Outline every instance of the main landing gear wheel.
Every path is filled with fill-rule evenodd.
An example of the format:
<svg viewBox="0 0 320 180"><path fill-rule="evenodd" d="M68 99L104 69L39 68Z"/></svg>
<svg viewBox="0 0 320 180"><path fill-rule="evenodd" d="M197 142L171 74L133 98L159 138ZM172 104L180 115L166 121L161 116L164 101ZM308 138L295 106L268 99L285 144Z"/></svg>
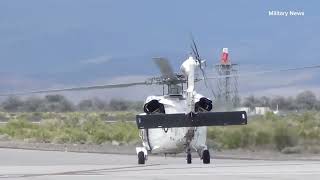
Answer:
<svg viewBox="0 0 320 180"><path fill-rule="evenodd" d="M138 154L138 164L145 164L145 156L143 151L140 151Z"/></svg>
<svg viewBox="0 0 320 180"><path fill-rule="evenodd" d="M192 162L192 158L191 153L188 153L187 156L187 164L191 164Z"/></svg>
<svg viewBox="0 0 320 180"><path fill-rule="evenodd" d="M210 155L209 150L204 150L203 153L202 157L203 161L203 164L210 164Z"/></svg>

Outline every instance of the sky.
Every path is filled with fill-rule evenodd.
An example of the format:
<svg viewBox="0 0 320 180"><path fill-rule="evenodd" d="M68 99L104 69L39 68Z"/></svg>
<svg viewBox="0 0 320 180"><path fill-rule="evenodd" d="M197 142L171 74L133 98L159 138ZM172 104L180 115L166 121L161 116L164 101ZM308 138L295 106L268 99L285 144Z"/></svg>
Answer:
<svg viewBox="0 0 320 180"><path fill-rule="evenodd" d="M229 47L231 62L238 63L240 73L252 71L287 68L320 64L320 13L318 9L320 2L316 1L280 1L276 0L262 1L201 0L197 1L185 0L164 0L160 1L150 0L33 0L24 1L18 0L0 0L0 92L12 92L46 88L66 87L84 85L134 81L160 74L151 58L160 56L168 58L175 69L179 70L180 65L190 52L190 34L192 33L199 47L200 55L206 59L209 66L207 71L212 71L212 65L218 63L222 47ZM308 89L317 91L319 87L319 72L314 70L301 72L272 74L267 77L253 77L240 80L240 95L293 95L300 91ZM86 92L78 94L70 93L66 95L76 99L80 97L103 96L107 98L118 97L141 99L160 90L156 87L141 87L132 89ZM304 12L304 16L269 16L268 11L297 11ZM136 92L136 96L128 95L132 91Z"/></svg>

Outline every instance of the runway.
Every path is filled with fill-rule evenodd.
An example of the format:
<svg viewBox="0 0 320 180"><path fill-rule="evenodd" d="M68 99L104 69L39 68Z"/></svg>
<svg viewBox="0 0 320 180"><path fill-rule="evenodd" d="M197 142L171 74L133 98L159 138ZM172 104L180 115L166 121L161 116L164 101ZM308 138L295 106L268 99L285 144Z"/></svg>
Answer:
<svg viewBox="0 0 320 180"><path fill-rule="evenodd" d="M151 156L145 165L137 165L137 157L133 155L99 154L44 151L25 150L11 149L0 149L0 179L34 179L38 180L69 179L110 179L114 180L137 179L141 180L148 179L160 180L184 178L184 180L193 179L203 180L212 179L223 179L227 180L234 179L240 180L249 179L313 179L315 180L320 178L320 161L280 161L248 160L222 159L212 159L212 164L207 165L203 164L197 157L193 158L193 164L187 165L184 157L171 157Z"/></svg>

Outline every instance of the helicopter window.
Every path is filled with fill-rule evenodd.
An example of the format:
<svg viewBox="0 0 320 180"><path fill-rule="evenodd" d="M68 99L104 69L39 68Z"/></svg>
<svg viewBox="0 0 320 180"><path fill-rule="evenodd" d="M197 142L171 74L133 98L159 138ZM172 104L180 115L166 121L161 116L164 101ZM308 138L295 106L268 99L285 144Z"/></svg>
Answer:
<svg viewBox="0 0 320 180"><path fill-rule="evenodd" d="M181 85L171 84L173 85L169 84L167 87L168 87L168 92L166 93L170 95L175 94L181 94L182 92L182 86Z"/></svg>

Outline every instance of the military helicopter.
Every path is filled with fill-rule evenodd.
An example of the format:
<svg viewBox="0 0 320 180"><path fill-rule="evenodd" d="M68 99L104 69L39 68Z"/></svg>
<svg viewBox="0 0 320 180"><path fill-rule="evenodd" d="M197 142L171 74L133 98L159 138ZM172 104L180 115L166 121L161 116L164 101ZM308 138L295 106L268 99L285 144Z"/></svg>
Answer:
<svg viewBox="0 0 320 180"><path fill-rule="evenodd" d="M245 111L224 112L210 112L212 109L212 101L208 98L196 92L194 86L196 81L195 76L195 69L202 63L190 56L181 66L182 76L175 76L169 71L162 71L165 78L162 83L167 86L166 90L162 96L149 96L146 101L144 107L144 114L137 115L136 121L139 129L141 129L140 134L142 141L143 147L137 147L138 160L139 164L144 164L148 152L156 153L173 154L185 151L187 154L187 164L192 162L191 152L196 151L205 164L210 163L210 154L206 142L206 137L207 131L206 126L242 125L247 124L247 117ZM168 70L167 62L163 59L157 59L158 64L164 69ZM184 83L187 86L185 91L183 91Z"/></svg>
<svg viewBox="0 0 320 180"><path fill-rule="evenodd" d="M247 125L247 115L245 111L211 112L214 106L211 99L200 94L195 91L195 84L200 81L206 81L212 79L231 77L232 75L219 76L215 77L207 77L204 71L205 60L201 59L193 38L191 47L192 52L180 67L181 73L174 73L173 69L170 65L167 59L161 57L153 59L163 75L159 77L155 77L139 82L119 84L111 84L59 89L39 90L26 92L5 94L0 94L0 96L8 96L27 95L41 93L54 93L68 91L80 91L115 88L124 88L132 86L151 85L153 84L162 86L163 94L148 96L144 104L143 109L144 113L136 115L136 122L142 142L142 146L136 148L138 160L138 164L144 164L148 158L148 154L152 153L159 154L174 154L186 152L186 160L188 164L192 164L192 152L196 152L204 164L209 164L211 159L209 150L206 144L207 126ZM320 68L320 66L311 66L309 67L304 67L276 70L280 72L283 71L300 70L308 68ZM202 78L196 77L196 71L202 71ZM256 74L272 73L276 71L264 71L255 73Z"/></svg>

